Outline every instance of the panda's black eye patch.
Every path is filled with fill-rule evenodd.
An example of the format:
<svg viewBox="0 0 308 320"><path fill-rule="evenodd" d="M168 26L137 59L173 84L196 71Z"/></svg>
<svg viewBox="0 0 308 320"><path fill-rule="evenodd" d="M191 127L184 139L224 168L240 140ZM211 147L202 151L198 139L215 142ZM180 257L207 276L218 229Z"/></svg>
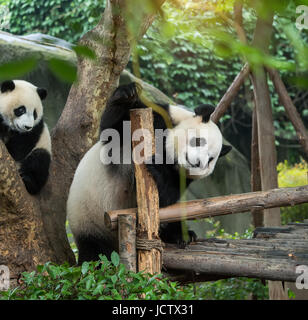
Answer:
<svg viewBox="0 0 308 320"><path fill-rule="evenodd" d="M19 117L25 113L26 113L26 109L25 106L21 106L19 107L15 109L14 108L14 112L15 116Z"/></svg>
<svg viewBox="0 0 308 320"><path fill-rule="evenodd" d="M37 118L37 111L35 109L33 113L34 120L38 119Z"/></svg>
<svg viewBox="0 0 308 320"><path fill-rule="evenodd" d="M206 143L206 139L201 137L202 138L196 137L195 137L191 139L190 142L190 146L193 147L203 147Z"/></svg>

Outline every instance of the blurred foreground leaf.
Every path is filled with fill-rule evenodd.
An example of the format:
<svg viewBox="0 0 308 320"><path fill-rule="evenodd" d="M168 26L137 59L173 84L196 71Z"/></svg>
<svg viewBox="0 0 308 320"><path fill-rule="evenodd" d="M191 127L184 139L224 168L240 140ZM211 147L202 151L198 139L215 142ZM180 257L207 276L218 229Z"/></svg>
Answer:
<svg viewBox="0 0 308 320"><path fill-rule="evenodd" d="M20 60L16 61L13 61L0 65L0 80L16 79L21 77L34 69L38 61L34 58L27 58L25 59Z"/></svg>
<svg viewBox="0 0 308 320"><path fill-rule="evenodd" d="M77 78L77 68L71 63L63 60L57 59L51 59L49 62L49 69L60 79L64 81L69 83L73 83Z"/></svg>

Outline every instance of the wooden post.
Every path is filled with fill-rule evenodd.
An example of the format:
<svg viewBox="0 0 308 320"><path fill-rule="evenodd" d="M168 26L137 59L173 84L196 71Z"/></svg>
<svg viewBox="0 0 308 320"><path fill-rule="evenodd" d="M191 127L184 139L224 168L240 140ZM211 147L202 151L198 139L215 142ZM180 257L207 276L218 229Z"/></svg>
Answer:
<svg viewBox="0 0 308 320"><path fill-rule="evenodd" d="M277 169L276 171L277 160L272 112L270 95L267 80L267 75L263 66L256 66L252 73L252 78L254 94L256 105L257 124L259 149L260 167L262 190L268 190L273 188L277 188L278 184L277 179ZM262 18L258 18L257 24L254 37L254 45L265 53L268 52L268 48L272 31L272 27L273 15L271 15L265 20ZM264 216L264 226L279 226L281 223L279 207L271 209L271 212L265 209Z"/></svg>
<svg viewBox="0 0 308 320"><path fill-rule="evenodd" d="M127 269L131 271L136 272L137 268L136 267L136 216L128 214L123 214L118 216L118 230L119 252L121 262L125 265Z"/></svg>
<svg viewBox="0 0 308 320"><path fill-rule="evenodd" d="M143 159L149 159L155 151L153 120L152 109L148 108L146 109L134 109L130 112L132 135L133 158L135 163L135 170L137 201L138 208L137 225L137 240L146 240L149 244L151 240L159 240L159 197L155 181L147 170L145 164L138 161ZM149 247L149 249L143 250L137 250L138 262L138 271L143 270L150 273L160 273L162 262L161 253L159 249ZM142 137L139 136L140 141L134 141L138 139L138 129L142 129ZM140 144L144 142L143 149L140 150Z"/></svg>
<svg viewBox="0 0 308 320"><path fill-rule="evenodd" d="M260 167L259 149L258 136L257 120L256 109L256 104L254 98L254 107L252 117L252 131L251 154L251 191L253 192L262 190L261 184ZM264 211L262 207L260 208L255 207L251 211L253 223L254 228L264 226Z"/></svg>
<svg viewBox="0 0 308 320"><path fill-rule="evenodd" d="M277 157L275 143L274 127L273 122L270 96L267 79L267 74L262 64L254 67L252 78L254 93L256 104L256 109L258 132L260 170L262 190L267 190L278 187L276 164L277 166ZM254 35L253 44L256 48L266 54L268 53L273 28L272 26L274 13L267 11L265 16L265 12L260 13L257 21ZM264 210L264 226L277 226L281 225L280 208L269 209ZM269 293L270 299L287 299L281 282L275 282L269 281Z"/></svg>

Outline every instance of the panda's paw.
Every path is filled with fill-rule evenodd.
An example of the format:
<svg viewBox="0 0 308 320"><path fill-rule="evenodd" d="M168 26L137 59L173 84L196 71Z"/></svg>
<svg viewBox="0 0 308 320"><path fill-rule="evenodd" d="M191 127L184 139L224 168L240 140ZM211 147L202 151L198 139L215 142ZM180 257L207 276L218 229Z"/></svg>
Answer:
<svg viewBox="0 0 308 320"><path fill-rule="evenodd" d="M182 239L178 241L178 245L180 249L185 249L187 245L188 245L193 242L196 242L197 241L197 237L196 233L192 230L188 230L188 237L189 237L187 241L186 241Z"/></svg>
<svg viewBox="0 0 308 320"><path fill-rule="evenodd" d="M31 177L25 173L20 171L20 175L28 192L28 193L33 195L38 193L40 190L37 185L34 181L32 177Z"/></svg>
<svg viewBox="0 0 308 320"><path fill-rule="evenodd" d="M197 240L197 236L196 233L192 230L188 230L189 241L189 243L198 241Z"/></svg>
<svg viewBox="0 0 308 320"><path fill-rule="evenodd" d="M123 85L117 88L115 92L114 93L113 98L112 96L113 101L124 100L122 99L127 100L133 102L137 100L138 98L138 91L140 90L140 86L133 82L127 85Z"/></svg>

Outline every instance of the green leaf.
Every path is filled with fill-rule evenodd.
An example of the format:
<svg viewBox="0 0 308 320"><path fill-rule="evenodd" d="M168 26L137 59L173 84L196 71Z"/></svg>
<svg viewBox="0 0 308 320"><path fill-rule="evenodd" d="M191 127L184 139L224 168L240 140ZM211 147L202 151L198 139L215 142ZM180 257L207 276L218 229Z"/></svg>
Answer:
<svg viewBox="0 0 308 320"><path fill-rule="evenodd" d="M120 258L118 254L118 252L117 254L114 250L111 255L111 260L114 266L116 267L118 266L120 262Z"/></svg>
<svg viewBox="0 0 308 320"><path fill-rule="evenodd" d="M111 276L110 278L113 284L115 284L117 281L117 276L115 275Z"/></svg>
<svg viewBox="0 0 308 320"><path fill-rule="evenodd" d="M89 59L93 60L96 59L96 55L94 51L93 50L86 46L76 45L78 46L73 47L73 49L76 53L77 55L82 56Z"/></svg>
<svg viewBox="0 0 308 320"><path fill-rule="evenodd" d="M59 78L64 81L69 83L73 83L77 78L77 70L76 66L69 62L63 60L57 59L51 59L49 62L49 69Z"/></svg>
<svg viewBox="0 0 308 320"><path fill-rule="evenodd" d="M89 268L89 263L85 261L86 262L83 262L81 270L82 274L84 275L88 272Z"/></svg>
<svg viewBox="0 0 308 320"><path fill-rule="evenodd" d="M34 58L26 58L26 59L15 61L9 62L1 65L0 68L0 80L14 79L19 78L23 76L31 71L35 68L37 64L37 60Z"/></svg>

